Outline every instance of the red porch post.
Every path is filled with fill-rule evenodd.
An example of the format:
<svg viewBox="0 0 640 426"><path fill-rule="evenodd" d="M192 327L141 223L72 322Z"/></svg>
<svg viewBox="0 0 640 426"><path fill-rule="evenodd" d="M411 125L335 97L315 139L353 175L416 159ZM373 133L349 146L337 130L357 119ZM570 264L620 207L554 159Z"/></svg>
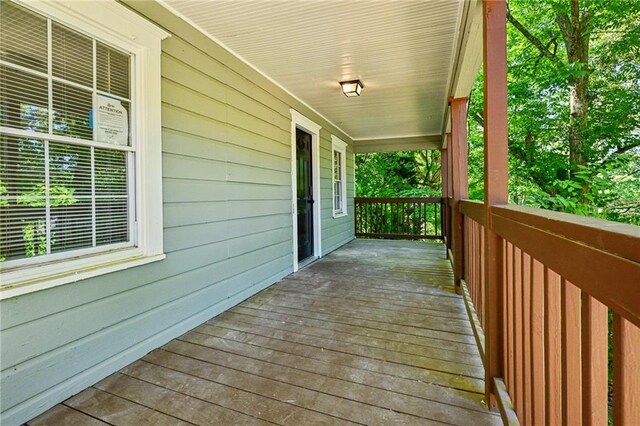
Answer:
<svg viewBox="0 0 640 426"><path fill-rule="evenodd" d="M501 335L502 325L501 294L503 290L503 241L493 230L491 218L491 206L508 203L508 182L507 169L508 165L507 112L507 67L506 44L506 0L483 0L483 7L484 118L484 199L486 215L485 238L485 278L486 288L484 308L485 324L485 399L495 408L495 398L494 379L502 376L501 347L504 343Z"/></svg>
<svg viewBox="0 0 640 426"><path fill-rule="evenodd" d="M467 160L468 156L467 135L467 106L468 98L456 98L450 100L452 127L450 153L452 164L451 170L452 174L453 209L452 216L452 250L454 261L454 272L455 288L457 293L461 294L461 280L464 279L464 218L460 211L459 201L468 197L468 164Z"/></svg>
<svg viewBox="0 0 640 426"><path fill-rule="evenodd" d="M452 137L451 133L447 133L449 151L448 154L448 180L449 184L448 191L449 221L448 225L449 227L448 231L450 240L449 241L449 252L451 261L453 262L453 256L452 252L453 246L453 148L451 148L452 144Z"/></svg>
<svg viewBox="0 0 640 426"><path fill-rule="evenodd" d="M449 259L449 247L450 243L449 222L449 211L448 200L450 183L449 182L449 167L448 148L441 148L440 151L441 168L442 200L442 232L445 238L446 254L446 258ZM447 146L449 146L449 142L447 142ZM446 138L449 138L448 133Z"/></svg>

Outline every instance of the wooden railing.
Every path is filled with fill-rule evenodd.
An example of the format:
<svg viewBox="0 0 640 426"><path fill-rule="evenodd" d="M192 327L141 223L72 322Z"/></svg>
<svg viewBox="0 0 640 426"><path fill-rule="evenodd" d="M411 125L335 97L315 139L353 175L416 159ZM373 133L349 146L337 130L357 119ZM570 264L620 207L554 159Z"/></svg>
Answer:
<svg viewBox="0 0 640 426"><path fill-rule="evenodd" d="M606 424L611 414L615 425L635 424L640 420L640 227L519 206L492 206L490 218L492 228L502 239L501 255L497 258L502 274L500 282L498 306L486 306L487 290L483 271L485 266L484 237L486 214L484 204L465 200L459 206L464 218L464 290L467 302L477 314L477 321L472 321L482 356L486 361L482 330L497 330L499 368L504 377L495 381L496 396L499 400L501 389L510 401L521 424ZM613 318L612 335L613 381L609 383L609 310ZM514 419L508 415L509 406L498 400L504 420ZM485 313L493 313L494 328L486 324Z"/></svg>
<svg viewBox="0 0 640 426"><path fill-rule="evenodd" d="M355 198L355 237L398 239L443 239L442 212L442 198Z"/></svg>

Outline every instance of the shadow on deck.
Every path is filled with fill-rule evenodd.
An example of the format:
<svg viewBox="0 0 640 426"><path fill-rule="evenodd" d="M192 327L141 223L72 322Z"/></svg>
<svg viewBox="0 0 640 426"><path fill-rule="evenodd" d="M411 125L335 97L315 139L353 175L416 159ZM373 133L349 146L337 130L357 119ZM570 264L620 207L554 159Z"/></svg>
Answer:
<svg viewBox="0 0 640 426"><path fill-rule="evenodd" d="M444 423L469 425L501 424L500 417L483 408L483 368L461 296L454 295L452 272L442 244L399 241L356 240L169 343L34 419L28 424L219 424L226 425L249 424L419 424Z"/></svg>

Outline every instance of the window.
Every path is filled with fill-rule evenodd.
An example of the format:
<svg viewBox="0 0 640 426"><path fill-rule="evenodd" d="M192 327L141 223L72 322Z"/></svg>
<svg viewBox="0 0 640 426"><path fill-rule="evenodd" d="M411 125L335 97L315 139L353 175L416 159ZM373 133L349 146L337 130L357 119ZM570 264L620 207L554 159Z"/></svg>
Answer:
<svg viewBox="0 0 640 426"><path fill-rule="evenodd" d="M336 217L347 214L346 197L346 143L334 136L332 136L332 147L333 169L333 203L334 217Z"/></svg>
<svg viewBox="0 0 640 426"><path fill-rule="evenodd" d="M37 11L15 3L3 1L0 17L0 150L0 261L2 289L19 287L38 281L40 287L99 274L101 263L108 264L107 272L139 264L162 257L161 222L151 208L161 211L160 176L159 99L149 94L149 89L159 93L159 42L165 34L116 3L105 2L89 6L80 1L72 7L40 3ZM141 22L141 28L152 28L150 35L135 38L136 43L116 37L114 33L121 26L130 40L134 39L125 28L134 19ZM140 73L154 64L156 71ZM65 280L62 269L72 278Z"/></svg>

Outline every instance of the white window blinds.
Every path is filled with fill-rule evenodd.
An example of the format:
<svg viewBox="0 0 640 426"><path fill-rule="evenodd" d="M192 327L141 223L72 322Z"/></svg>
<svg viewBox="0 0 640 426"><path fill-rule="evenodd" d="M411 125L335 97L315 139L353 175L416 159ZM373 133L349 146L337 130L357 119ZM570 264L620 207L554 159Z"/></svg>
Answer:
<svg viewBox="0 0 640 426"><path fill-rule="evenodd" d="M334 151L334 168L333 172L334 188L334 212L342 212L343 208L342 177L342 167L343 161L342 156L342 152L338 151Z"/></svg>
<svg viewBox="0 0 640 426"><path fill-rule="evenodd" d="M336 217L347 215L347 198L346 183L346 150L347 144L332 134L332 153L333 173L332 177L333 185L333 216Z"/></svg>
<svg viewBox="0 0 640 426"><path fill-rule="evenodd" d="M134 245L132 229L134 221L133 172L135 145L131 139L131 56L25 8L3 0L0 7L0 134L0 262L7 264L21 264L30 258L60 254L71 256Z"/></svg>

